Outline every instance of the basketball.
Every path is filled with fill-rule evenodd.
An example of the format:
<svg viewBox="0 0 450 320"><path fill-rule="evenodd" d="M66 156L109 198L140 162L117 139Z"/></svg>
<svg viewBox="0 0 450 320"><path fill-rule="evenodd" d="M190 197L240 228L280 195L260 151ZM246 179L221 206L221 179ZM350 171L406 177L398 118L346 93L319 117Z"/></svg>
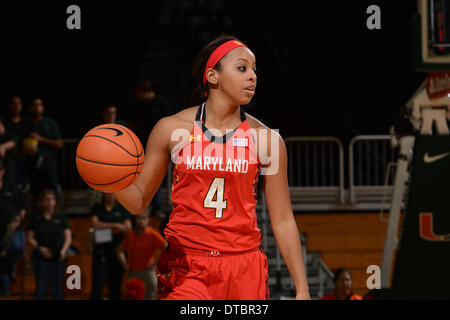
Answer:
<svg viewBox="0 0 450 320"><path fill-rule="evenodd" d="M117 124L102 124L92 129L86 133L77 146L76 155L76 166L81 177L84 182L94 189L107 193L112 193L120 191L133 183L139 176L142 170L144 162L144 150L138 138L132 131L125 127Z"/></svg>

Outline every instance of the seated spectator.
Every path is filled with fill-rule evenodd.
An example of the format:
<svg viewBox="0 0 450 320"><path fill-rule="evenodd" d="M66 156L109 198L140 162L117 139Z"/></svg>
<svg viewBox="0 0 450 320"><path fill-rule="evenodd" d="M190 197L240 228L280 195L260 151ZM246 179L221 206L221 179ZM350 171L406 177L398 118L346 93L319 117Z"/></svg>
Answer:
<svg viewBox="0 0 450 320"><path fill-rule="evenodd" d="M95 230L92 267L92 290L90 300L101 300L103 297L103 291L106 283L108 283L109 294L111 300L120 300L121 296L121 288L124 270L120 262L116 253L117 248L124 238L124 235L130 231L132 227L131 220L131 215L117 202L114 193L103 193L103 201L92 208L92 225Z"/></svg>
<svg viewBox="0 0 450 320"><path fill-rule="evenodd" d="M45 188L55 190L58 203L62 208L62 189L59 181L57 169L56 154L57 150L62 148L63 144L60 129L57 123L51 118L44 116L45 108L41 98L36 97L30 100L29 109L31 124L28 147L28 153L32 155L31 170L31 187L33 195L36 197L39 192Z"/></svg>
<svg viewBox="0 0 450 320"><path fill-rule="evenodd" d="M350 270L345 268L341 268L336 270L334 274L334 280L335 287L334 291L330 294L323 297L322 300L362 300L361 296L352 293L352 278Z"/></svg>
<svg viewBox="0 0 450 320"><path fill-rule="evenodd" d="M124 240L117 250L119 258L125 270L129 270L128 278L131 279L135 278L140 279L145 283L145 300L154 300L156 296L157 283L156 270L157 259L161 253L166 247L167 243L160 233L149 225L149 213L147 211L136 216L136 224L135 229L126 235Z"/></svg>
<svg viewBox="0 0 450 320"><path fill-rule="evenodd" d="M52 190L47 189L40 194L38 199L39 205L39 211L33 217L30 222L29 229L27 233L27 239L33 250L32 264L36 283L35 299L39 300L43 300L47 299L48 292L47 291L50 283L53 300L64 300L64 280L67 252L71 244L71 231L65 214L59 211L58 204L56 198L56 193Z"/></svg>
<svg viewBox="0 0 450 320"><path fill-rule="evenodd" d="M11 284L15 277L15 273L17 262L22 256L25 249L25 234L21 223L25 215L25 211L22 207L22 202L18 198L21 194L5 178L6 172L6 168L2 159L0 159L0 295L9 297Z"/></svg>

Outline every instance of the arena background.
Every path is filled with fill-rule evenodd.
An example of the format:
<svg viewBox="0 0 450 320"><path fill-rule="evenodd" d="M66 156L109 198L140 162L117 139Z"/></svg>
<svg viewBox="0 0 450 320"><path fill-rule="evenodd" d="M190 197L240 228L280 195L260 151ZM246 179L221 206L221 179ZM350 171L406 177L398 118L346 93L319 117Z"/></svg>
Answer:
<svg viewBox="0 0 450 320"><path fill-rule="evenodd" d="M119 109L119 118L129 102L131 85L137 76L150 77L155 91L166 99L177 111L187 106L195 84L190 72L193 59L202 46L221 32L233 34L248 44L257 58L258 84L255 97L246 110L272 128L279 129L283 137L333 136L341 141L345 149L346 171L349 158L347 148L352 138L361 135L386 135L393 124L400 116L400 110L428 75L414 70L411 49L412 43L411 20L417 9L416 1L395 2L386 0L337 2L331 0L294 2L288 1L270 1L172 0L168 1L130 1L124 2L92 1L21 1L5 4L0 12L0 59L1 81L0 100L3 106L9 96L19 95L25 99L38 95L43 98L47 115L55 119L61 127L64 139L79 139L98 122L101 108L105 103L115 103ZM362 295L367 292L365 265L380 263L386 225L378 218L378 208L373 210L296 210L296 219L301 229L308 237L308 250L320 251L323 245L334 246L322 258L335 265L354 264L356 292ZM86 216L73 215L70 222L83 235L73 239L80 249L86 247L85 235L90 223ZM81 7L81 30L67 30L67 7L73 3ZM370 30L366 27L367 9L372 4L381 8L381 30ZM84 288L81 293L67 294L69 299L86 298L89 290ZM80 257L72 261L89 271L89 261ZM337 251L342 248L352 251L352 255L340 255ZM333 236L345 234L344 244ZM31 283L25 290L30 298L33 287ZM344 177L346 189L349 184L348 171ZM20 287L16 286L16 294L20 294ZM88 277L82 283L89 285Z"/></svg>
<svg viewBox="0 0 450 320"><path fill-rule="evenodd" d="M416 9L416 1L408 1L398 5L390 1L350 1L343 3L332 1L305 1L297 6L290 2L228 1L138 1L116 2L19 1L5 4L0 19L0 38L3 44L1 52L1 97L3 102L11 93L24 96L41 95L48 110L62 125L64 138L78 138L97 121L98 113L93 113L106 101L126 106L132 81L136 75L152 73L155 90L180 109L187 105L194 85L190 70L194 56L207 41L222 32L230 32L245 41L256 54L259 80L253 107L248 112L263 119L273 128L278 128L283 136L304 135L332 135L346 140L357 134L375 134L387 132L398 111L426 76L413 71L411 61L411 18ZM66 8L72 3L81 6L82 30L68 30L66 26ZM366 27L367 7L372 4L380 5L382 14L381 30L370 30ZM149 52L165 54L166 61L160 58L161 70L147 70L145 64Z"/></svg>

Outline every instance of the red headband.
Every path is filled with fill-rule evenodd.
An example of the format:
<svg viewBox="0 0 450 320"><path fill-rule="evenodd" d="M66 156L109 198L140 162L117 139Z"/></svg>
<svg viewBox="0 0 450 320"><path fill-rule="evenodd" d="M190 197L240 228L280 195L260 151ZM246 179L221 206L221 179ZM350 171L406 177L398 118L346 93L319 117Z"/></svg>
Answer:
<svg viewBox="0 0 450 320"><path fill-rule="evenodd" d="M240 42L235 40L231 40L224 43L214 50L212 54L210 56L207 62L204 73L203 78L203 84L205 85L207 82L206 76L206 72L209 68L213 68L227 53L234 49L238 47L248 47L246 46Z"/></svg>

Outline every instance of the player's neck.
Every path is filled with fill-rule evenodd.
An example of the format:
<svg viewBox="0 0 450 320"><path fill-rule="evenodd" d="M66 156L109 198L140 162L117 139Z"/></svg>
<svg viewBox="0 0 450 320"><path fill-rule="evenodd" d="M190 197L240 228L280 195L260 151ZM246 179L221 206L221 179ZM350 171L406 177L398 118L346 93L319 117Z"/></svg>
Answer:
<svg viewBox="0 0 450 320"><path fill-rule="evenodd" d="M209 129L214 128L221 129L226 128L230 124L234 124L236 121L236 119L240 119L240 105L235 105L228 100L219 98L220 97L211 96L206 103L205 107L206 115L206 121L208 125L206 125ZM229 129L235 129L230 127Z"/></svg>

